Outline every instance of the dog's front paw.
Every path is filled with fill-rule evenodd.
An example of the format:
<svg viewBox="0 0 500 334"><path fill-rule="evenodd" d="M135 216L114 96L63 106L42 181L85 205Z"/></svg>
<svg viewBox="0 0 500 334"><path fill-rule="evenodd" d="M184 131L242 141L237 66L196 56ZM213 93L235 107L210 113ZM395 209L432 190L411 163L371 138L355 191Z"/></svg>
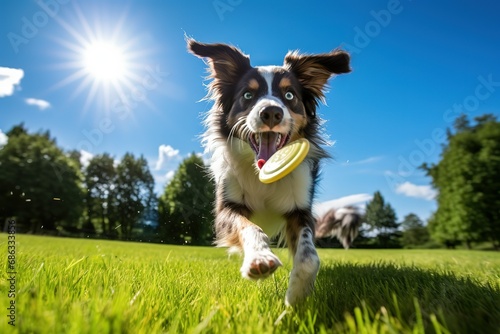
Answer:
<svg viewBox="0 0 500 334"><path fill-rule="evenodd" d="M319 259L315 251L309 257L304 259L299 263L295 265L290 275L289 287L286 293L285 304L288 306L293 306L310 295L314 288L314 284L320 264Z"/></svg>
<svg viewBox="0 0 500 334"><path fill-rule="evenodd" d="M245 258L242 266L240 270L242 275L244 278L256 280L257 279L263 279L269 277L278 267L282 265L281 261L269 250L262 250L249 254L245 254Z"/></svg>

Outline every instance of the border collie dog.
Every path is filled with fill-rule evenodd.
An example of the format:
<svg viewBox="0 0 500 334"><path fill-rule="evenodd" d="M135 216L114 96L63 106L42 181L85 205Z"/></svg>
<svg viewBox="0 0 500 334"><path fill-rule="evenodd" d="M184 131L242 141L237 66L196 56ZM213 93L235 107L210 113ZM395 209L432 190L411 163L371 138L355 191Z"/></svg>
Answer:
<svg viewBox="0 0 500 334"><path fill-rule="evenodd" d="M216 185L215 229L217 245L244 252L244 260L240 270L243 277L250 279L262 279L268 277L282 264L269 246L269 238L279 234L282 241L286 241L293 259L293 267L285 300L286 305L294 305L312 292L320 263L314 244L316 222L312 212L312 203L318 178L320 160L329 156L322 146L327 143L320 135L321 121L316 113L318 103L324 99L324 90L331 75L350 72L350 57L345 51L337 50L325 54L307 55L294 51L285 55L283 66L251 66L249 57L236 48L225 44L204 44L188 38L188 48L191 53L207 60L209 68L208 98L214 101L213 107L207 114L205 124L207 129L203 137L204 148L211 154L210 168ZM271 184L264 184L258 179L259 168L257 161L265 161L286 144L300 138L307 138L312 146L305 160L287 176ZM355 215L344 210L337 220L334 215L330 225L322 230L324 236L334 234L333 228L345 231L337 234L351 236L354 229L351 219L342 224L345 217Z"/></svg>

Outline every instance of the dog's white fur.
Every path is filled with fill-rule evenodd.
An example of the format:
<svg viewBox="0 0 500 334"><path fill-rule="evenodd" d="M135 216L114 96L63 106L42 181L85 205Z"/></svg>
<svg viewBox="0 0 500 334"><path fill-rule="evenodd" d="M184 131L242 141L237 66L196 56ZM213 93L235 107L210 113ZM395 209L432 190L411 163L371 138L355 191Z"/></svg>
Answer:
<svg viewBox="0 0 500 334"><path fill-rule="evenodd" d="M210 167L217 189L216 217L217 245L242 250L245 256L240 270L243 277L251 279L261 279L269 277L282 263L270 249L268 236L280 235L287 239L294 263L285 299L286 305L294 305L311 293L320 264L319 258L314 246L314 221L311 210L319 160L328 155L318 146L324 142L319 135L319 123L315 109L317 101L323 99L322 90L332 73L349 73L349 56L341 51L315 56L302 56L295 52L287 54L284 66L251 67L247 56L237 49L223 44L204 44L188 39L189 50L200 57L209 58L212 82L209 86L209 96L216 102L205 119L206 130L202 140L206 153L211 157ZM283 138L303 138L304 126L309 126L308 137L312 144L306 159L286 177L271 184L263 184L259 179L255 153L246 137L256 134L270 131L281 134ZM246 72L254 76L256 70L267 86L267 92L260 92L257 100L252 102L252 108L233 115L228 101L233 101L233 107L242 96L231 95L240 79ZM286 72L292 75L293 70L297 76L287 77L284 86L290 85L298 94L303 89L308 92L299 106L283 100L283 96L275 90L273 84L277 74L281 75ZM282 112L276 122L268 122L262 115L264 108L279 108ZM221 130L229 121L233 122L229 134ZM253 85L259 86L257 79Z"/></svg>
<svg viewBox="0 0 500 334"><path fill-rule="evenodd" d="M313 290L314 284L320 265L320 260L314 246L314 241L312 236L313 232L307 233L303 233L309 228L305 228L301 230L296 253L294 257L294 266L290 275L289 287L286 294L285 301L286 305L293 305L310 294Z"/></svg>
<svg viewBox="0 0 500 334"><path fill-rule="evenodd" d="M271 236L277 235L283 228L286 222L282 214L291 211L295 208L306 208L311 205L309 193L313 182L311 178L310 164L307 160L300 165L285 179L271 184L264 184L255 177L254 154L247 143L235 138L229 143L207 138L207 142L211 143L206 149L215 149L212 156L211 169L218 188L222 184L226 184L227 193L225 199L239 203L243 203L253 211L250 220L257 226L261 228L266 235ZM319 258L315 250L304 260L304 245L314 246L313 236L311 232L306 238L299 239L297 251L294 257L294 268L291 274L285 301L287 305L293 305L311 292L316 275L319 269ZM247 227L242 231L244 242L243 247L244 259L241 269L242 276L249 279L253 277L249 276L251 266L272 261L280 267L281 262L270 250L268 239L262 237L254 227ZM223 243L218 246L231 246ZM265 278L270 275L264 274L261 278Z"/></svg>

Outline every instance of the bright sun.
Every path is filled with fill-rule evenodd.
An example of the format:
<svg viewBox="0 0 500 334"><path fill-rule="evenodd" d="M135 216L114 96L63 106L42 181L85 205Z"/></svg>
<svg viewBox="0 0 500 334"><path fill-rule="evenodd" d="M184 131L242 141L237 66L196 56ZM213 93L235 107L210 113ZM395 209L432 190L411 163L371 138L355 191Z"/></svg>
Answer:
<svg viewBox="0 0 500 334"><path fill-rule="evenodd" d="M102 82L117 82L125 77L127 70L126 62L124 56L124 52L119 47L108 42L94 42L85 49L83 55L83 64L86 71L90 75L95 79Z"/></svg>
<svg viewBox="0 0 500 334"><path fill-rule="evenodd" d="M68 23L61 20L60 23L68 35L68 38L58 40L63 47L60 53L60 60L56 67L66 70L67 75L53 86L53 90L74 83L78 84L72 89L70 99L75 98L81 94L86 92L86 98L81 110L86 111L93 107L99 111L109 112L127 102L132 93L142 87L144 73L152 49L143 45L141 35L137 35L137 29L130 29L135 32L132 35L125 25L133 25L133 21L128 18L126 10L112 18L101 18L96 14L84 12L75 3L75 10L77 22ZM143 102L149 104L147 97Z"/></svg>

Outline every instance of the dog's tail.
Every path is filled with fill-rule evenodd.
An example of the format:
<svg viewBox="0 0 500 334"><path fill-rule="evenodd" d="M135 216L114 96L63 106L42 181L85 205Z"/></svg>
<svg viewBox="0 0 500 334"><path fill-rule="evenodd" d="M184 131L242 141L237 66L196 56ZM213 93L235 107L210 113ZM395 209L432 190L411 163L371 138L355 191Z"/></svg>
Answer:
<svg viewBox="0 0 500 334"><path fill-rule="evenodd" d="M349 206L338 209L331 209L322 217L317 220L316 226L315 237L318 238L332 237L336 236L337 238L342 244L344 248L348 249L358 234L362 221L361 214L353 207Z"/></svg>

